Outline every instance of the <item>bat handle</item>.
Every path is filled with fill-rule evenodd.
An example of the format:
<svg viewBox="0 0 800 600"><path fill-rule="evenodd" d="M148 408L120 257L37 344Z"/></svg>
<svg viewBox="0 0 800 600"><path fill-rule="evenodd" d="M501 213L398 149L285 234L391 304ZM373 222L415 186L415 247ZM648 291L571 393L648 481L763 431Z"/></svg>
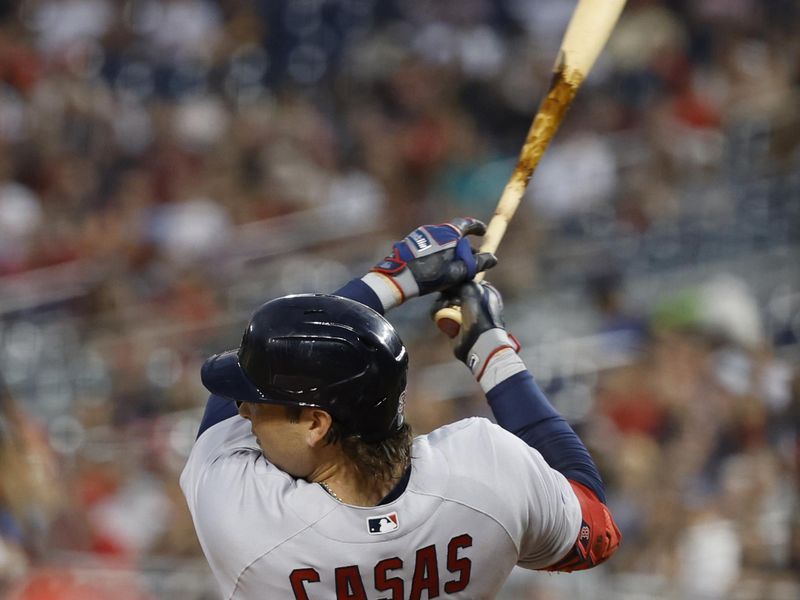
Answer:
<svg viewBox="0 0 800 600"><path fill-rule="evenodd" d="M453 340L458 335L462 322L461 308L457 305L446 306L438 310L434 315L434 320L439 330ZM484 279L486 272L484 271L476 274L472 281L479 283ZM481 251L485 251L486 244L481 246Z"/></svg>
<svg viewBox="0 0 800 600"><path fill-rule="evenodd" d="M434 318L437 328L450 338L454 338L458 335L461 325L461 309L457 306L449 306L440 309L435 313Z"/></svg>

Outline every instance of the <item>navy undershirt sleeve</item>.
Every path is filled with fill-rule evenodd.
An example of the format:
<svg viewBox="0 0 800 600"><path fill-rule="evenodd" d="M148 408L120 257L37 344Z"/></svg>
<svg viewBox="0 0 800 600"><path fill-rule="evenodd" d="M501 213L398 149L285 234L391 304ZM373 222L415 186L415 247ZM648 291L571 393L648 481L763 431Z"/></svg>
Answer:
<svg viewBox="0 0 800 600"><path fill-rule="evenodd" d="M487 393L487 398L496 420L500 426L519 437L529 445L539 451L550 466L568 478L588 487L595 493L600 501L605 502L605 490L601 476L585 445L562 416L558 414L549 402L528 371L523 371L510 377L496 386Z"/></svg>
<svg viewBox="0 0 800 600"><path fill-rule="evenodd" d="M342 287L335 291L333 294L355 300L371 308L382 315L385 313L381 302L377 295L369 286L360 279L353 279Z"/></svg>
<svg viewBox="0 0 800 600"><path fill-rule="evenodd" d="M232 400L211 394L208 400L205 410L197 435L198 439L200 435L212 426L238 414L238 408Z"/></svg>

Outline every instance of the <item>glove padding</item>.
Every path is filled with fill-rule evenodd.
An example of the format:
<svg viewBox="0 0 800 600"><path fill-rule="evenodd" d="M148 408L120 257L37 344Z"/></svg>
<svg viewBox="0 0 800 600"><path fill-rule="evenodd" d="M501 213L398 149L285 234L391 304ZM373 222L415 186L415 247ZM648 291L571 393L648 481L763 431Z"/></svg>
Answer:
<svg viewBox="0 0 800 600"><path fill-rule="evenodd" d="M363 279L378 295L386 311L410 298L444 290L470 280L479 272L489 269L497 264L497 258L491 253L481 253L471 248L466 235L484 235L487 226L477 219L460 217L444 224L421 226L393 246L393 252L370 271ZM391 294L387 294L381 283L381 279L387 280L393 289Z"/></svg>
<svg viewBox="0 0 800 600"><path fill-rule="evenodd" d="M460 361L464 362L480 383L492 358L504 349L510 349L517 353L520 348L518 341L506 331L502 315L503 307L502 297L496 288L486 282L476 283L471 281L443 292L435 302L431 312L432 317L439 310L446 307L461 306L462 322L458 334L454 340L454 354ZM515 372L524 369L524 365L515 357L512 365L507 365ZM492 387L499 381L494 381Z"/></svg>

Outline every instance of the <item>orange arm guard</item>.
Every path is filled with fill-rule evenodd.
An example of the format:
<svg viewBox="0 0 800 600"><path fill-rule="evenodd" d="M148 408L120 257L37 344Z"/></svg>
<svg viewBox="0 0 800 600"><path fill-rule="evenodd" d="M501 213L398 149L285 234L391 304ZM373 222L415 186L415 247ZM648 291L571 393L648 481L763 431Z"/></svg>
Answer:
<svg viewBox="0 0 800 600"><path fill-rule="evenodd" d="M574 545L562 559L544 570L557 571L569 572L588 569L604 562L614 554L619 546L621 539L621 535L608 509L588 487L574 481L569 481L579 501L582 512L582 522L578 537Z"/></svg>

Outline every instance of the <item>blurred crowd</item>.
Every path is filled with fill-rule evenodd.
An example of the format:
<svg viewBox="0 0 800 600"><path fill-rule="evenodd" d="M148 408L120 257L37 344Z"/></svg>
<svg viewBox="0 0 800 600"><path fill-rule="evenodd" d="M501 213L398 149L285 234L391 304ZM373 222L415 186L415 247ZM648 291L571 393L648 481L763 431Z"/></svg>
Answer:
<svg viewBox="0 0 800 600"><path fill-rule="evenodd" d="M511 171L548 77L574 2L561 0L0 0L0 590L11 598L215 598L177 483L205 398L197 373L204 356L236 344L247 315L259 302L289 291L329 291L365 269L413 226L466 213L488 219ZM502 248L494 280L506 295L518 338L533 346L591 334L601 353L577 378L531 369L584 436L601 466L625 543L586 598L612 597L786 599L800 597L800 315L800 42L800 7L795 0L629 0L618 27L539 168ZM424 368L451 360L449 350L421 313L401 309L398 319L412 357L410 422L421 433L466 414L488 414L476 392L429 387ZM578 576L525 579L510 597L555 598ZM721 265L734 271L730 278L710 277Z"/></svg>

